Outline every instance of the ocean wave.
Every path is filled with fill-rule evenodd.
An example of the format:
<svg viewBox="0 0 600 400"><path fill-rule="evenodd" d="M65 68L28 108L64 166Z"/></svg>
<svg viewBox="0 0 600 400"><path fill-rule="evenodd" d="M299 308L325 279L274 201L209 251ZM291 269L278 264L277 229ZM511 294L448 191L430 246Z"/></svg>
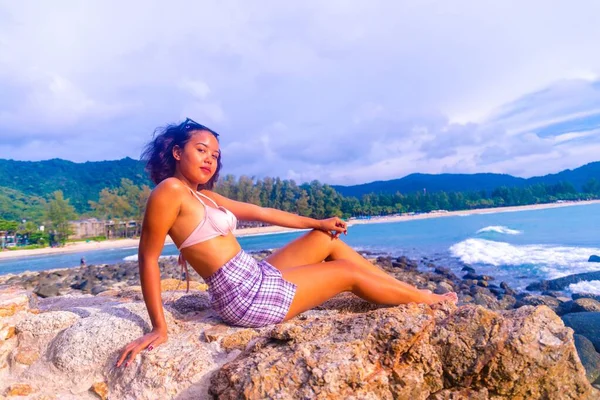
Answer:
<svg viewBox="0 0 600 400"><path fill-rule="evenodd" d="M494 232L503 234L516 235L522 234L524 232L517 230L511 229L505 226L488 226L481 229L480 229L476 232L477 234L489 232Z"/></svg>
<svg viewBox="0 0 600 400"><path fill-rule="evenodd" d="M582 293L600 295L600 280L596 280L592 281L584 281L569 285L568 290L575 293Z"/></svg>
<svg viewBox="0 0 600 400"><path fill-rule="evenodd" d="M127 256L123 258L123 261L138 261L138 255L136 254L128 256ZM174 255L162 255L158 257L160 258L158 259L167 259L173 257L177 257Z"/></svg>
<svg viewBox="0 0 600 400"><path fill-rule="evenodd" d="M530 266L537 269L549 278L555 278L575 273L597 270L597 266L591 265L587 262L589 255L598 253L600 249L594 248L542 245L514 245L504 242L471 238L450 246L450 253L464 263L471 264L487 264L495 267L502 266Z"/></svg>

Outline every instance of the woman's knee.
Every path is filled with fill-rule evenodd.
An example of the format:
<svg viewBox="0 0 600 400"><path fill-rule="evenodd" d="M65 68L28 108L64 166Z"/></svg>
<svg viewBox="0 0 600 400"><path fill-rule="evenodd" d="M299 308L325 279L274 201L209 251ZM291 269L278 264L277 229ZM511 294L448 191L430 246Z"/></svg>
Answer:
<svg viewBox="0 0 600 400"><path fill-rule="evenodd" d="M317 229L313 229L306 235L311 237L311 239L319 241L319 245L326 246L331 252L340 242L340 238L334 238L330 233Z"/></svg>
<svg viewBox="0 0 600 400"><path fill-rule="evenodd" d="M350 290L360 283L364 276L365 271L362 267L354 262L349 260L340 259L331 262L332 264L336 264L337 274L338 277L342 278L349 287L349 291Z"/></svg>

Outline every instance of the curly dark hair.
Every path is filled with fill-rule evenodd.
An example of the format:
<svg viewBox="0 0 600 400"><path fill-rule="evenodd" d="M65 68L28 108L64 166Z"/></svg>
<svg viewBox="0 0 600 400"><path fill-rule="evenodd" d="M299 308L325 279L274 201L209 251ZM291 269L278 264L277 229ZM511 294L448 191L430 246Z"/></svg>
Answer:
<svg viewBox="0 0 600 400"><path fill-rule="evenodd" d="M174 175L176 167L176 161L173 155L173 149L176 145L183 148L190 139L193 131L207 131L214 135L217 140L219 135L214 131L188 118L180 124L170 124L165 127L157 128L154 133L153 140L146 145L141 156L141 160L145 161L146 165L145 169L149 174L152 181L156 184ZM217 167L215 173L207 183L198 186L197 190L207 189L212 190L219 176L219 173L222 167L221 156L220 152L217 161Z"/></svg>

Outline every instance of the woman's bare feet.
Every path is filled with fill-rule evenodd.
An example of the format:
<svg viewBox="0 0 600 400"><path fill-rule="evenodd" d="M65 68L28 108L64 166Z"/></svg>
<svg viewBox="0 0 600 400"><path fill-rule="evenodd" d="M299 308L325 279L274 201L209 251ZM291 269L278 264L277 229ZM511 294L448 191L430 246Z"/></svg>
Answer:
<svg viewBox="0 0 600 400"><path fill-rule="evenodd" d="M458 298L457 293L453 292L449 292L441 295L435 294L430 291L431 290L421 290L426 297L424 303L429 304L429 305L439 303L445 301L449 301L455 304L458 302Z"/></svg>

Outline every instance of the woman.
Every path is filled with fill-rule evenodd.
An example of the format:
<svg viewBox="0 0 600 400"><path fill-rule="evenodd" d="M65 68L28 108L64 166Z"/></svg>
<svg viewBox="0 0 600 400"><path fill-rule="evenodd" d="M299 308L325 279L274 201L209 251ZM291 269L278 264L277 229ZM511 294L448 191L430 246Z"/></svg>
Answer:
<svg viewBox="0 0 600 400"><path fill-rule="evenodd" d="M456 293L437 295L398 281L362 257L338 238L341 233L347 234L347 223L336 217L319 220L229 199L212 191L222 166L217 133L187 118L182 124L165 127L145 149L143 156L152 180L157 184L148 201L144 219L139 247L139 267L143 295L153 327L152 331L126 346L117 362L117 366L126 365L143 349L151 350L167 340L167 328L162 307L158 258L162 251L166 235L170 236L181 252L180 260L184 266L187 261L207 282L212 306L225 322L236 326L256 327L285 321L320 304L341 292L349 291L373 303L392 305L414 302L430 304L446 300L457 302ZM236 219L253 220L286 227L313 230L274 253L261 262L257 262L243 251L232 232L236 225Z"/></svg>

